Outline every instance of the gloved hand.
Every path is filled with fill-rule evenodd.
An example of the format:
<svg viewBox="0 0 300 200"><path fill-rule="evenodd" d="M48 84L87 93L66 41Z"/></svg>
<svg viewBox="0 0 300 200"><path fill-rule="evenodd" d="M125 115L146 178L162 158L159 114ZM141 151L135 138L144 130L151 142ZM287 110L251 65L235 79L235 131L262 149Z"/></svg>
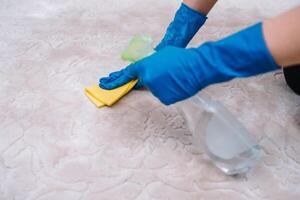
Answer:
<svg viewBox="0 0 300 200"><path fill-rule="evenodd" d="M154 49L158 51L165 47L165 46L169 46L186 47L189 42L197 32L201 26L205 23L207 17L203 14L190 8L186 4L182 3L180 7L177 11L173 20L168 27L163 39ZM123 74L121 70L117 72L113 72L108 78L101 79L103 83L110 82L118 77L122 77ZM142 86L141 82L138 82L134 88L135 89L140 89Z"/></svg>
<svg viewBox="0 0 300 200"><path fill-rule="evenodd" d="M262 73L277 69L278 67L266 46L263 36L261 23L260 23L236 33L224 39L214 42L207 42L197 48L186 49L169 46L139 61L128 66L120 71L110 74L109 77L100 79L100 87L107 89L112 89L124 84L133 79L139 79L139 84L145 86L163 103L168 105L187 98L193 95L205 87L211 84L226 81L236 77L245 77Z"/></svg>
<svg viewBox="0 0 300 200"><path fill-rule="evenodd" d="M205 22L207 18L205 15L188 7L186 4L182 3L180 7L177 11L173 20L168 27L163 39L162 40L155 48L156 52L169 45L180 47L186 47L189 42L200 28Z"/></svg>

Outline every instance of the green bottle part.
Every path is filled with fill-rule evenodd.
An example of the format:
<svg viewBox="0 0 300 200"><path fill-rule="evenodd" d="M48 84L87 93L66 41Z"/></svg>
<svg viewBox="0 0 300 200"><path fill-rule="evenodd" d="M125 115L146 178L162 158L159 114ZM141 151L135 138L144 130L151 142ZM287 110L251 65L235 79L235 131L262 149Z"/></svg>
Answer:
<svg viewBox="0 0 300 200"><path fill-rule="evenodd" d="M142 35L137 35L132 38L127 47L122 53L121 56L122 59L126 61L133 62L137 61L152 54L154 51L153 47L152 46L152 38L148 36Z"/></svg>

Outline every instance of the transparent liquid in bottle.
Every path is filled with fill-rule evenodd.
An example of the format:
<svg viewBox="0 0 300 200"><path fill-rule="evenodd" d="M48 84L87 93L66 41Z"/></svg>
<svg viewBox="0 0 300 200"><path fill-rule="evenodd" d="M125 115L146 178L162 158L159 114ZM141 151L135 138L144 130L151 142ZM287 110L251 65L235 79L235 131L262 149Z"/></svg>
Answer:
<svg viewBox="0 0 300 200"><path fill-rule="evenodd" d="M238 120L221 104L212 100L206 95L200 92L199 94L179 104L178 106L186 121L188 126L192 133L195 145L204 149L208 156L216 166L226 174L233 175L247 172L261 159L261 148L259 145Z"/></svg>

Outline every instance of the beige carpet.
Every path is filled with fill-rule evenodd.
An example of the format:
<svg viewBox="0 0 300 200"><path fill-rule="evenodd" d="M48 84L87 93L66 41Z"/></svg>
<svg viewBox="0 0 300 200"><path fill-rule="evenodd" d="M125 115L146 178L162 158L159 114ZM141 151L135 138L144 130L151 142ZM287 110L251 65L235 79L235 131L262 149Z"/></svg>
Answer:
<svg viewBox="0 0 300 200"><path fill-rule="evenodd" d="M181 117L173 106L169 107L163 106L148 91L134 91L112 108L96 109L83 94L83 87L97 83L99 78L126 65L120 58L120 53L132 36L141 33L152 35L156 43L160 39L180 2L168 0L63 0L1 0L0 8L0 200L7 200L142 200L189 200L228 199L232 200L275 199L293 200L300 198L300 97L293 94L287 87L280 71L253 78L235 80L229 83L212 86L206 90L212 97L224 103L239 119L259 141L264 150L262 162L247 175L229 178L216 169L203 155L197 153L191 144L192 139ZM204 41L217 39L263 19L271 17L295 5L298 0L260 1L245 1L224 0L219 2L211 13L205 26L190 44L194 46Z"/></svg>

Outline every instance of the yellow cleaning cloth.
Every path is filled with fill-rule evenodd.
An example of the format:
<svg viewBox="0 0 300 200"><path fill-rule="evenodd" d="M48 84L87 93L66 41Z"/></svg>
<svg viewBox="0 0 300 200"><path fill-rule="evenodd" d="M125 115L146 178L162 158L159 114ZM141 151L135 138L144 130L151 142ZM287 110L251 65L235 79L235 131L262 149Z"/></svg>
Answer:
<svg viewBox="0 0 300 200"><path fill-rule="evenodd" d="M120 99L125 95L134 87L137 82L137 80L132 80L126 84L114 89L110 90L106 90L101 88L97 85L94 85L90 87L86 87L84 90L85 93L90 100L99 108L103 107L104 106L110 106L117 102Z"/></svg>

